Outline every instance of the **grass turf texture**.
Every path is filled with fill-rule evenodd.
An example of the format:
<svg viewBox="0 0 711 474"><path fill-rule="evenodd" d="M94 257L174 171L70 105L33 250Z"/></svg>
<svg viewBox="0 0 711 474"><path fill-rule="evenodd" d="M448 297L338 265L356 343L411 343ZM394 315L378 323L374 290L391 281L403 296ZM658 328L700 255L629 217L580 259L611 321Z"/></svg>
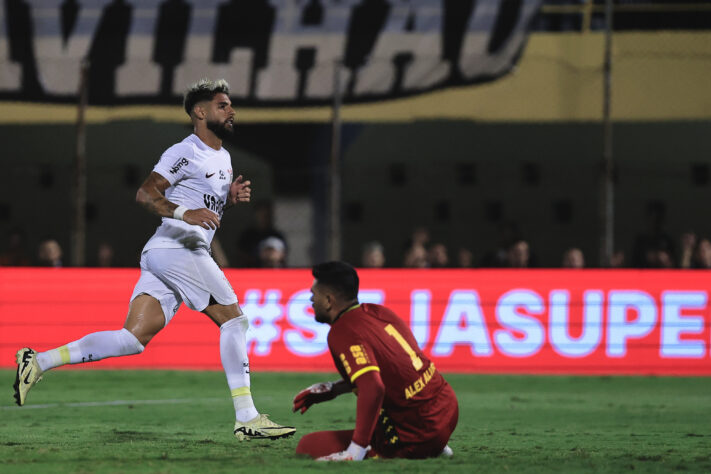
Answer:
<svg viewBox="0 0 711 474"><path fill-rule="evenodd" d="M446 376L459 396L460 422L450 442L455 454L452 459L408 460L374 460L351 465L318 463L292 454L301 435L316 430L353 428L355 420L355 397L348 395L313 407L304 415L290 413L292 395L305 386L334 377L328 374L254 373L252 377L252 391L258 408L280 423L293 424L298 430L294 439L238 442L232 437L233 408L222 372L63 370L51 372L31 391L25 408L12 405L13 371L0 371L6 395L0 403L0 472L211 472L303 472L307 471L392 472L625 472L711 472L711 378L474 376L453 374ZM85 402L119 401L123 404L86 406ZM166 400L155 403L140 402L149 400Z"/></svg>

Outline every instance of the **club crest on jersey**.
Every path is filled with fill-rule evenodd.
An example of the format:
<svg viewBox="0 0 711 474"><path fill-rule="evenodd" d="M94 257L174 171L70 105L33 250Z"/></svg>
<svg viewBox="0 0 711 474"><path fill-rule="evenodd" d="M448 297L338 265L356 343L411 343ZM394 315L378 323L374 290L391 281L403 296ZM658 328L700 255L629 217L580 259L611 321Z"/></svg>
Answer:
<svg viewBox="0 0 711 474"><path fill-rule="evenodd" d="M185 157L178 159L170 169L170 173L173 174L177 173L182 167L186 166L190 163L189 162Z"/></svg>
<svg viewBox="0 0 711 474"><path fill-rule="evenodd" d="M220 170L219 171L219 178L220 180L224 180L227 179L225 174L224 171Z"/></svg>

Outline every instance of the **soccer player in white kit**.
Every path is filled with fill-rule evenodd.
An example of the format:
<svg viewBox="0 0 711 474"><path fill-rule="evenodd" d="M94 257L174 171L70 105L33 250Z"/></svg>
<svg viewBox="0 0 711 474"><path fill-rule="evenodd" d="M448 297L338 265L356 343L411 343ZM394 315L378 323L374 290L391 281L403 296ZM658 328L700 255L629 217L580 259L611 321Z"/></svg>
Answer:
<svg viewBox="0 0 711 474"><path fill-rule="evenodd" d="M214 81L203 79L190 87L184 96L184 106L194 126L194 133L166 150L137 193L136 201L150 212L162 217L162 223L144 247L140 260L141 273L132 295L125 324L121 330L94 332L78 340L45 352L24 348L17 352L18 369L14 387L17 404L24 405L28 392L45 371L62 365L96 361L106 358L140 353L154 336L168 324L182 303L209 316L220 327L220 354L235 407L236 420L233 434L239 439L274 439L291 436L296 432L293 427L278 425L256 410L250 391L250 377L245 333L248 327L248 320L239 307L236 295L223 273L209 254L210 244L225 209L239 202L249 202L251 197L250 181L244 181L241 175L234 179L229 153L222 146L222 140L233 133L235 113L229 98L229 86L225 80Z"/></svg>

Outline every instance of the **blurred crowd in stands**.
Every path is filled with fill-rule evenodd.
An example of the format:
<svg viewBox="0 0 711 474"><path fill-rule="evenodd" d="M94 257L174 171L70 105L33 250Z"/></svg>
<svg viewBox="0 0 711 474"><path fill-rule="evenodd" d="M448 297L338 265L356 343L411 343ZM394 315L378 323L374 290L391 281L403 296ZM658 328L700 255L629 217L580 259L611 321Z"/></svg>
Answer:
<svg viewBox="0 0 711 474"><path fill-rule="evenodd" d="M425 227L416 227L409 237L404 236L402 250L388 253L383 245L375 240L364 243L361 248L360 260L351 263L364 268L546 268L556 267L575 269L600 266L595 262L587 261L583 251L575 246L561 250L560 261L543 265L538 260L535 250L513 222L505 221L499 224L497 246L483 253L480 259L474 259L475 249L464 247L450 247L445 242L431 238L431 232ZM665 207L656 202L646 208L646 228L636 236L631 252L616 251L612 256L609 268L652 268L711 269L711 239L691 231L683 233L677 241L665 229ZM214 258L221 267L262 268L286 268L288 264L288 239L275 225L272 201L259 201L254 204L253 221L246 224L233 248L237 260L230 260L218 238L213 239L211 251ZM61 267L65 265L63 251L56 238L49 236L43 238L33 253L28 252L25 234L21 228L16 227L7 232L0 244L0 266L34 266ZM87 266L100 267L117 266L114 257L114 247L108 241L100 241L88 257Z"/></svg>
<svg viewBox="0 0 711 474"><path fill-rule="evenodd" d="M401 252L387 253L384 246L375 240L364 243L359 261L353 263L364 268L536 268L544 266L539 263L534 249L512 222L502 223L499 229L499 244L483 254L482 258L475 260L473 249L464 247L448 247L444 242L433 239L426 227L417 227L404 243ZM658 268L711 269L711 239L691 231L683 233L677 242L663 228L663 212L655 212L648 212L648 228L636 237L631 253L615 252L609 266L613 268ZM218 239L213 240L212 252L217 263L224 267L261 268L286 268L288 260L287 237L273 224L273 210L270 202L255 203L255 221L243 230L237 244L237 261L229 261ZM43 239L33 253L28 251L24 232L18 227L7 232L0 248L0 266L35 266L60 267L64 265L62 248L56 239L49 236ZM580 247L562 249L559 264L545 266L576 269L599 266L588 261ZM102 267L114 266L114 247L108 242L99 242L88 262L89 266Z"/></svg>
<svg viewBox="0 0 711 474"><path fill-rule="evenodd" d="M479 262L474 261L472 251L464 247L455 248L450 259L450 251L444 243L431 241L426 229L420 228L415 231L400 260L393 262L387 260L383 246L375 240L364 245L360 265L366 268L395 267L414 268L540 268L534 253L525 237L516 236L502 241L500 246L486 253ZM699 237L694 232L686 232L681 237L678 253L673 242L666 234L641 234L637 238L629 261L623 251L616 251L612 256L610 268L651 268L711 269L711 238ZM562 251L560 263L555 267L577 269L598 266L586 264L584 252L575 246Z"/></svg>

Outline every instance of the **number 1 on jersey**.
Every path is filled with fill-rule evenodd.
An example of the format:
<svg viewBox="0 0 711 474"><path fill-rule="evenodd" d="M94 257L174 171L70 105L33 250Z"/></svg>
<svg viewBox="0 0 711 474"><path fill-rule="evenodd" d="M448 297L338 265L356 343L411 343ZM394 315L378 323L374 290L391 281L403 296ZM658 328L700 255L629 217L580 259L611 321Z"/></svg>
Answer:
<svg viewBox="0 0 711 474"><path fill-rule="evenodd" d="M408 343L392 324L388 324L385 328L386 333L393 337L410 357L415 370L419 370L422 368L423 364L422 360L418 357L416 353Z"/></svg>

